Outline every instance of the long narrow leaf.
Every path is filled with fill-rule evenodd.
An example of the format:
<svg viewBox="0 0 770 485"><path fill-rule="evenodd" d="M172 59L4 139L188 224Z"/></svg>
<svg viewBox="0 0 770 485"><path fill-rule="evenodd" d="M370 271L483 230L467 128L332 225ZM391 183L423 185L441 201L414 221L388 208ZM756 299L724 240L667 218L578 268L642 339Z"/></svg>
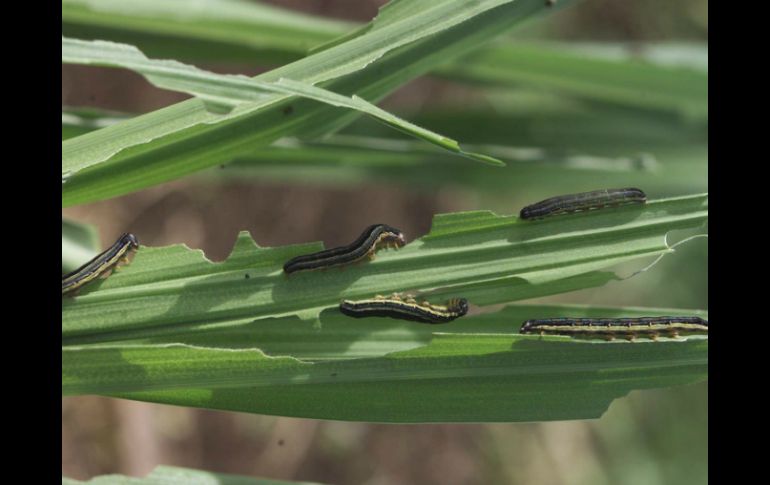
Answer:
<svg viewBox="0 0 770 485"><path fill-rule="evenodd" d="M101 284L84 290L82 295L63 301L62 327L64 345L147 336L148 331L158 334L208 326L242 325L261 318L293 316L314 320L323 309L335 307L341 298L355 299L410 290L424 292L435 297L466 296L473 305L486 305L546 294L562 289L570 278L595 272L624 261L670 252L664 236L672 230L702 226L707 217L707 197L703 195L649 202L645 207L630 207L534 222L483 211L436 216L431 233L396 252L382 252L373 262L344 270L302 272L286 277L281 268L290 257L319 250L318 244L259 249L248 235L242 235L228 260L221 263L209 263L200 252L177 246L139 249L133 263Z"/></svg>
<svg viewBox="0 0 770 485"><path fill-rule="evenodd" d="M305 54L310 47L323 43L356 28L358 24L304 14L257 2L238 0L217 0L191 3L187 0L135 0L128 2L117 0L62 0L62 29L65 36L88 39L104 39L134 44L155 57L230 60L235 59L253 61L257 59L272 62L293 61Z"/></svg>
<svg viewBox="0 0 770 485"><path fill-rule="evenodd" d="M346 169L354 169L356 174L363 173L369 178L380 180L399 177L419 183L434 184L442 180L446 183L472 183L476 180L470 174L476 172L478 177L484 177L487 172L470 171L461 175L457 172L458 165L445 157L445 153L416 141L400 140L391 138L349 135L332 135L322 141L306 142L292 138L285 138L268 147L257 149L227 166L232 169L256 169L251 174L263 177L282 173L289 178L311 177L316 181L331 180L347 182ZM519 177L522 169L548 170L553 169L631 173L643 171L653 171L659 167L651 156L604 157L565 154L563 150L548 150L535 148L498 145L479 145L471 147L473 151L487 153L507 163L520 163L516 170ZM62 112L62 140L120 122L132 117L126 114L106 113L101 116L94 109L69 108ZM415 170L433 172L433 177L417 177ZM372 173L364 172L373 169L393 169L386 173L379 171ZM249 170L236 170L236 176L241 177ZM318 169L328 169L326 176L319 174ZM489 182L499 178L501 174L496 172ZM270 168L280 169L271 173ZM509 183L516 181L513 176Z"/></svg>
<svg viewBox="0 0 770 485"><path fill-rule="evenodd" d="M265 107L282 99L270 98L269 94L282 94L286 97L294 95L325 103L335 107L344 107L368 114L393 127L441 147L476 160L497 165L503 165L496 159L463 151L456 142L409 123L355 96L350 98L304 83L282 78L275 82L261 82L244 76L216 74L174 61L150 60L133 46L101 41L84 41L62 38L62 63L95 65L130 69L142 74L159 87L180 91L195 95L211 106L215 106L214 110L237 111L242 114ZM87 163L63 166L63 172L71 174L91 166Z"/></svg>
<svg viewBox="0 0 770 485"><path fill-rule="evenodd" d="M390 353L382 357L310 362L287 357L270 357L258 348L227 349L173 344L146 345L68 346L63 348L63 390L64 394L95 393L159 402L261 413L331 419L400 422L469 421L519 421L593 418L601 416L612 400L632 390L696 382L706 377L708 341L701 338L664 342L583 342L564 337L519 336L516 332L524 318L566 315L632 316L643 309L596 309L528 306L509 307L500 312L473 317L445 325L445 333L415 328L414 349ZM347 319L348 332L384 332L377 327L367 329L372 322ZM648 309L645 314L693 314L692 310ZM250 337L255 345L260 345L259 333ZM323 327L316 334L324 336Z"/></svg>
<svg viewBox="0 0 770 485"><path fill-rule="evenodd" d="M91 393L181 405L316 418L394 422L479 421L523 421L600 417L611 401L633 390L696 382L707 376L707 340L697 337L679 341L600 342L518 335L523 320L556 316L599 317L706 313L665 309L510 306L499 312L465 317L438 328L386 319L353 320L335 310L340 298L360 298L393 291L422 290L431 302L461 296L479 306L602 284L616 277L612 273L597 271L620 261L669 252L664 236L671 230L699 226L706 220L707 196L693 196L532 222L482 211L437 216L430 233L395 253L381 253L374 262L342 271L310 272L285 276L280 267L289 257L318 249L317 245L260 249L245 235L225 262L216 264L183 247L140 248L132 264L82 295L63 301L63 394Z"/></svg>
<svg viewBox="0 0 770 485"><path fill-rule="evenodd" d="M619 45L549 44L515 41L506 41L487 46L468 57L438 68L436 72L442 76L466 82L505 85L525 85L568 92L586 98L641 108L681 113L693 119L703 119L707 114L707 47L676 44L623 46ZM262 5L229 0L199 4L196 9L178 8L178 0L139 1L130 3L110 1L90 5L82 0L66 0L63 4L64 32L89 35L93 38L127 39L156 55L181 55L191 59L246 60L253 62L273 62L279 50L282 59L297 59L305 56L310 46L316 46L339 36L348 41L356 24L338 22ZM179 38L176 51L169 51L168 36ZM380 14L377 25L383 25L389 16ZM370 27L366 25L355 33L367 32ZM399 9L388 7L397 14Z"/></svg>
<svg viewBox="0 0 770 485"><path fill-rule="evenodd" d="M459 187L510 192L536 183L545 192L571 192L596 189L596 177L600 176L605 186L642 186L651 194L669 194L707 190L705 133L700 144L699 130L656 116L641 117L612 110L585 110L562 101L557 112L552 109L536 111L520 102L516 105L520 115L502 113L500 104L494 115L485 116L477 111L441 111L436 115L421 115L430 123L483 142L479 144L464 144L467 150L491 155L510 164L501 170L482 170L420 142L369 135L335 135L312 143L287 137L269 146L258 148L228 164L227 169L206 172L207 176L242 179L246 177L347 186L365 181L389 182L424 187ZM70 108L62 113L62 137L85 133L126 119L131 116ZM613 130L613 126L625 126L629 131ZM369 122L364 128L378 128ZM510 146L512 140L522 146Z"/></svg>
<svg viewBox="0 0 770 485"><path fill-rule="evenodd" d="M256 147L264 146L283 136L321 134L343 126L356 118L314 101L294 99L273 103L267 108L239 115L237 109L228 115L208 113L200 101L191 100L96 131L63 141L62 170L71 177L63 187L63 206L85 202L121 194L228 161ZM366 100L377 100L398 86L447 60L447 55L459 55L508 29L517 22L544 8L544 4L536 0L463 2L459 1L416 2L418 11L349 41L255 78L260 81L272 82L285 78L312 84L324 82L323 88L344 95L356 94ZM72 168L102 162L108 161L73 175Z"/></svg>
<svg viewBox="0 0 770 485"><path fill-rule="evenodd" d="M654 65L644 60L632 57L610 59L593 54L587 50L568 49L563 46L509 42L476 52L461 63L441 68L437 72L450 78L505 86L518 85L536 86L542 89L552 89L586 98L628 106L668 112L680 113L689 119L702 120L708 118L708 72L677 66Z"/></svg>

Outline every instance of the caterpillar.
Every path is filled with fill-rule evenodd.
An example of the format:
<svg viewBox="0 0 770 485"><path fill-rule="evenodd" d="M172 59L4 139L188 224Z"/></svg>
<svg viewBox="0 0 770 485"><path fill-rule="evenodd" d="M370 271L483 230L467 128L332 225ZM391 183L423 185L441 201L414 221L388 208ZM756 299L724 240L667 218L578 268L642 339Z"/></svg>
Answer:
<svg viewBox="0 0 770 485"><path fill-rule="evenodd" d="M631 340L637 337L644 337L656 340L659 336L670 337L676 337L682 335L708 335L708 321L699 317L689 316L661 316L657 317L619 318L573 318L565 317L559 318L526 320L519 331L523 334L562 335L580 338L601 338L612 340L617 337L621 337Z"/></svg>
<svg viewBox="0 0 770 485"><path fill-rule="evenodd" d="M83 286L100 277L107 275L112 270L121 262L127 262L129 253L139 248L139 244L138 239L133 234L127 233L123 233L113 245L77 269L67 274L62 276L62 295L73 293Z"/></svg>
<svg viewBox="0 0 770 485"><path fill-rule="evenodd" d="M360 261L366 258L372 259L377 250L383 247L403 247L406 243L405 237L400 230L384 224L376 224L367 227L361 235L352 243L346 246L335 248L293 258L283 265L284 272L288 274L300 271L323 269L338 266L346 265Z"/></svg>
<svg viewBox="0 0 770 485"><path fill-rule="evenodd" d="M553 197L524 207L520 212L520 218L528 220L542 218L555 215L598 209L610 206L617 206L638 203L645 203L647 198L645 193L641 190L636 188L623 188L621 189L605 189L594 191Z"/></svg>
<svg viewBox="0 0 770 485"><path fill-rule="evenodd" d="M379 296L374 298L355 301L347 300L342 301L339 308L342 313L355 318L376 317L388 317L396 319L413 321L421 323L436 324L447 323L466 314L468 310L468 301L464 298L452 298L444 305L431 304L425 301L419 303L412 298L403 298L395 294L390 297Z"/></svg>

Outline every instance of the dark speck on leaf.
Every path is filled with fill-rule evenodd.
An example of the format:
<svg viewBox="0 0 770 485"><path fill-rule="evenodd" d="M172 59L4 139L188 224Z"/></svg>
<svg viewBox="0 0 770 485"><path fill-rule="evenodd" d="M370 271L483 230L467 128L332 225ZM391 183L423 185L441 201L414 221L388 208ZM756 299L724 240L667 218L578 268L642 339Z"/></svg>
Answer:
<svg viewBox="0 0 770 485"><path fill-rule="evenodd" d="M283 110L284 115L289 115L293 113L293 106L289 105L290 106L286 106Z"/></svg>
<svg viewBox="0 0 770 485"><path fill-rule="evenodd" d="M245 274L245 279L249 279L250 277L248 273Z"/></svg>

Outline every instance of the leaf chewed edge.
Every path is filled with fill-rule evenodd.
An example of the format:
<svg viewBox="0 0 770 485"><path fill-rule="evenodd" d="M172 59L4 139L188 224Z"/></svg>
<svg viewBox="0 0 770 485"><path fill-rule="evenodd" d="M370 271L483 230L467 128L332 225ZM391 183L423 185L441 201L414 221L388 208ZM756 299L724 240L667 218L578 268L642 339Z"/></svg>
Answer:
<svg viewBox="0 0 770 485"><path fill-rule="evenodd" d="M258 147L264 147L285 136L317 137L337 130L356 119L360 112L330 108L327 104L286 94L271 94L269 98L276 102L248 103L249 108L237 108L225 115L208 112L200 99L190 100L130 119L62 142L63 206L98 200L135 191L235 159ZM404 15L384 26L339 45L260 75L252 80L277 84L281 77L349 96L357 95L368 100L378 100L406 82L508 30L519 22L547 8L540 0L481 0L474 2L459 0L414 1L414 15ZM76 173L73 167L90 167Z"/></svg>
<svg viewBox="0 0 770 485"><path fill-rule="evenodd" d="M357 96L349 97L340 95L304 82L281 78L274 82L259 81L242 75L232 75L216 74L172 60L150 60L134 46L106 41L84 41L62 37L62 63L94 65L130 69L143 75L152 83L158 87L187 93L201 98L210 112L236 116L280 102L291 96L303 97L338 107L353 109L372 116L386 124L401 131L471 159L494 165L505 166L503 162L486 155L464 152L456 141L432 132L401 119ZM100 161L95 159L88 163L62 165L62 171L71 175ZM207 123L220 123L226 119L214 118Z"/></svg>
<svg viewBox="0 0 770 485"><path fill-rule="evenodd" d="M618 262L671 252L664 238L671 230L700 227L707 219L707 195L696 195L536 221L478 211L437 216L430 234L397 251L382 251L374 262L340 270L314 271L286 276L280 267L288 258L320 249L320 243L261 249L244 233L229 258L221 263L210 263L201 252L178 246L140 249L132 264L82 295L63 301L63 395L92 393L162 403L299 417L390 422L525 421L600 417L612 400L632 390L692 383L707 378L708 339L700 336L659 341L605 342L517 334L524 319L562 316L708 315L695 310L516 305L494 313L472 314L440 327L388 319L350 319L335 309L341 298L361 298L394 291L419 290L430 302L461 296L480 306L607 283L615 274L600 270ZM321 311L320 321L302 320Z"/></svg>
<svg viewBox="0 0 770 485"><path fill-rule="evenodd" d="M537 221L523 221L514 216L498 216L484 211L436 216L432 232L398 250L381 250L374 261L346 268L285 274L281 266L292 257L317 251L322 247L319 243L260 249L247 233L241 234L229 259L218 264L206 260L201 251L192 251L180 245L156 248L141 247L132 263L108 279L85 288L80 296L63 300L62 331L65 345L125 339L145 335L242 324L265 318L295 317L316 321L321 310L337 307L341 298L356 299L407 291L432 299L464 295L472 304L482 306L541 296L604 283L616 277L603 270L621 262L657 256L672 251L664 237L672 230L700 227L707 219L707 195L699 195L647 202L644 206L629 206Z"/></svg>
<svg viewBox="0 0 770 485"><path fill-rule="evenodd" d="M173 344L120 344L63 347L63 394L94 393L154 402L267 414L328 419L405 422L525 421L598 418L613 400L633 390L693 383L707 378L708 338L698 337L657 341L584 341L563 337L543 337L515 334L524 319L559 316L592 317L693 314L707 317L706 313L693 310L517 305L492 313L467 317L442 327L446 331L437 333L432 327L411 324L410 330L416 334L411 348L374 357L300 360L280 356L269 358L257 348L229 349ZM348 320L337 327L331 340L322 332L306 331L305 340L321 338L327 346L361 345L372 322ZM263 335L257 331L240 334L240 339L261 345ZM358 342L350 337L357 333L362 337ZM378 340L372 339L369 345L378 345Z"/></svg>

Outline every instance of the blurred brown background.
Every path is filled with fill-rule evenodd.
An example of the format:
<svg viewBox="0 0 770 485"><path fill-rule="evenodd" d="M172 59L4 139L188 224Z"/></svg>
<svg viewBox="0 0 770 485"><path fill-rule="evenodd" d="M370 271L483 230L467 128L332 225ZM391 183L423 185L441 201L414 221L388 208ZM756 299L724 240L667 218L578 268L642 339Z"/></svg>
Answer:
<svg viewBox="0 0 770 485"><path fill-rule="evenodd" d="M80 480L111 472L142 476L160 464L263 477L345 484L480 484L484 483L599 484L636 483L698 484L707 482L707 383L694 386L632 393L628 398L617 400L601 420L530 424L379 425L295 419L193 409L95 397L71 397L62 399L62 474ZM252 180L239 182L213 181L194 176L126 196L63 210L63 216L97 226L104 246L126 230L139 235L143 245L183 244L202 249L214 261L227 257L239 231L248 229L261 246L270 246L321 240L329 247L349 242L368 224L381 221L401 228L411 240L427 233L435 213L479 208L475 194L443 190L414 192L398 186L373 183L347 189ZM549 39L630 40L703 39L707 34L707 1L670 1L620 2L608 0L587 0L553 16L547 23L525 26L523 30ZM89 106L144 113L178 101L185 96L156 89L135 74L120 71L68 66L62 69L62 105ZM387 99L382 105L398 114L414 110L414 99L423 104L455 99L462 90L431 79L412 82ZM269 2L320 15L362 21L372 18L383 1L291 1ZM561 298L565 301L650 305L649 294L629 297L609 289L601 293L581 292ZM707 308L707 283L682 280L679 285L696 288L696 295L684 298L683 306ZM255 74L259 68L232 66L202 66L211 69ZM684 249L682 253L702 257L704 249ZM683 301L655 301L655 306L675 306ZM668 262L659 270L663 274L676 263Z"/></svg>

